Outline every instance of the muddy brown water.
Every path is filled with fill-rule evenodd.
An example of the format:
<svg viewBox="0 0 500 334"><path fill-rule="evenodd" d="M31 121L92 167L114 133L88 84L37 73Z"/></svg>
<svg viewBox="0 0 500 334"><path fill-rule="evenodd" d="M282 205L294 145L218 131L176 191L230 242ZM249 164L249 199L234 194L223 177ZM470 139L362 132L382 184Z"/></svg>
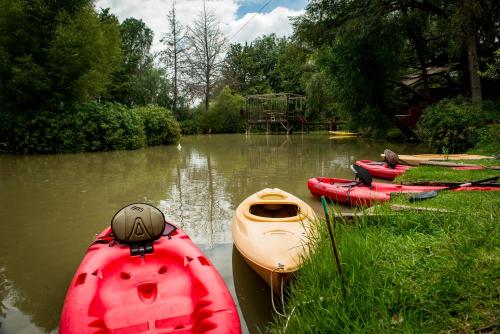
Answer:
<svg viewBox="0 0 500 334"><path fill-rule="evenodd" d="M415 153L422 150L419 146L353 138L332 140L326 135L232 135L183 136L180 150L175 146L154 147L133 151L31 156L0 155L0 333L56 333L61 309L67 287L89 244L95 235L106 227L117 210L132 202L146 202L159 207L170 221L181 226L216 266L227 284L239 309L243 331L253 333L265 332L266 323L273 319L269 288L245 263L232 244L231 221L233 212L242 200L262 188L277 187L300 197L321 213L321 203L311 196L307 188L307 178L318 176L353 177L349 165L360 159L377 159L386 146L399 153Z"/></svg>

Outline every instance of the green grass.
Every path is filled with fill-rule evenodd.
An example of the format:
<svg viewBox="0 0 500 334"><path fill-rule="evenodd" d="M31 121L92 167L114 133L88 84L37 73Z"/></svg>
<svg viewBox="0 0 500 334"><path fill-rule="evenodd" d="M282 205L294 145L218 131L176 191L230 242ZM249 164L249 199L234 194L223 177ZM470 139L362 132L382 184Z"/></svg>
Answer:
<svg viewBox="0 0 500 334"><path fill-rule="evenodd" d="M495 155L499 154L500 150L500 148L498 142L493 142L488 144L482 145L480 147L474 148L468 150L467 153L472 154L491 155Z"/></svg>
<svg viewBox="0 0 500 334"><path fill-rule="evenodd" d="M500 274L500 227L498 223L500 210L500 192L473 192L451 193L442 192L435 198L415 205L446 208L453 213L420 212L391 212L388 206L377 209L381 216L361 218L354 224L337 224L336 239L347 281L343 295L341 280L336 271L331 248L324 222L319 222L319 236L310 241L314 250L290 287L286 309L287 318L277 317L269 332L276 333L431 333L460 333L481 331L491 332L500 331ZM397 198L400 203L408 204L405 198Z"/></svg>
<svg viewBox="0 0 500 334"><path fill-rule="evenodd" d="M496 176L500 174L500 170L491 170L487 169L481 170L455 170L451 168L424 166L418 166L420 167L410 169L400 176L395 179L394 183L404 183L428 181L457 182L466 181L474 181ZM476 160L452 161L458 163L462 162L465 164L477 164L485 166L500 166L500 159L485 159L481 160Z"/></svg>

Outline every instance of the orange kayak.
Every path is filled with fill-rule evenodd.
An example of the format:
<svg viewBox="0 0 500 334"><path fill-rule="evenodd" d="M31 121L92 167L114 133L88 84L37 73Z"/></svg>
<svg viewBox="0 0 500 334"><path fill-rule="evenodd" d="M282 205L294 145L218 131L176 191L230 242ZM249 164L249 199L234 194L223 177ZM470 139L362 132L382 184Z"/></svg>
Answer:
<svg viewBox="0 0 500 334"><path fill-rule="evenodd" d="M270 285L274 292L280 291L282 285L288 281L292 273L300 268L304 259L308 255L307 238L314 232L312 219L316 216L311 207L298 198L280 189L271 189L267 188L250 196L239 205L233 217L232 232L234 243L236 247L250 267Z"/></svg>
<svg viewBox="0 0 500 334"><path fill-rule="evenodd" d="M472 160L487 159L491 159L495 157L481 155L467 154L417 154L415 155L398 155L400 163L405 163L411 165L419 165L425 161L433 161L460 160ZM384 154L379 155L384 159Z"/></svg>

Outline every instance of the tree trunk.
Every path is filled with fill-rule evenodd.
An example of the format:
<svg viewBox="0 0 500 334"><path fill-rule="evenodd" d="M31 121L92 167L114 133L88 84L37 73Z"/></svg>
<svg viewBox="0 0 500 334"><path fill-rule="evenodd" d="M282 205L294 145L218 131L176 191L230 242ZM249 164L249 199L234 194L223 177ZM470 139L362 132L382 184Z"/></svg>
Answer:
<svg viewBox="0 0 500 334"><path fill-rule="evenodd" d="M472 101L480 107L482 107L482 96L480 79L477 46L476 32L474 28L472 13L472 4L471 0L463 0L462 6L464 17L464 36L467 55L469 76Z"/></svg>
<svg viewBox="0 0 500 334"><path fill-rule="evenodd" d="M177 107L177 54L177 36L175 16L175 3L174 1L173 10L173 32L174 40L173 47L174 53L173 51L174 57L174 75L173 86L174 90L173 95L173 104L172 108L174 115L176 115Z"/></svg>
<svg viewBox="0 0 500 334"><path fill-rule="evenodd" d="M418 59L420 64L422 79L424 90L424 94L430 101L431 97L429 87L429 81L427 72L426 57L425 58L426 51L426 47L425 42L421 36L414 34L413 39Z"/></svg>
<svg viewBox="0 0 500 334"><path fill-rule="evenodd" d="M208 112L209 107L210 87L210 66L211 68L210 59L210 55L208 41L208 31L207 22L206 5L204 1L204 39L205 47L206 65L206 69L205 73L206 77L206 83L205 81L206 86L205 93L205 112Z"/></svg>
<svg viewBox="0 0 500 334"><path fill-rule="evenodd" d="M413 130L412 130L400 121L395 115L390 112L388 107L384 101L377 101L377 105L383 114L384 113L390 120L392 120L393 124L402 132L409 141L418 141L418 137Z"/></svg>
<svg viewBox="0 0 500 334"><path fill-rule="evenodd" d="M209 93L208 86L205 94L205 112L208 112L209 106Z"/></svg>

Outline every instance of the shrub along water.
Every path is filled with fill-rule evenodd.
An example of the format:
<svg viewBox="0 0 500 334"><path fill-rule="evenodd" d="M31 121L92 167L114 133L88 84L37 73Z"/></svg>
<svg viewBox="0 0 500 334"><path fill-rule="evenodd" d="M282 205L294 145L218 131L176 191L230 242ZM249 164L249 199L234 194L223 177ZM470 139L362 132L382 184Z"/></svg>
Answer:
<svg viewBox="0 0 500 334"><path fill-rule="evenodd" d="M199 118L199 125L203 133L204 132L224 133L237 132L243 132L244 124L243 118L239 111L244 108L245 100L243 96L237 94L233 94L228 86L225 86L216 98L211 103L209 107L209 111L205 113L200 113Z"/></svg>
<svg viewBox="0 0 500 334"><path fill-rule="evenodd" d="M449 100L443 100L438 103L427 108L418 125L418 130L420 137L435 149L444 153L459 153L464 152L475 145L477 140L478 129L484 126L480 110L472 103L462 97Z"/></svg>
<svg viewBox="0 0 500 334"><path fill-rule="evenodd" d="M157 106L147 106L134 109L135 112L143 118L144 124L144 128L147 145L151 146L169 144L179 142L181 129L179 124L168 109Z"/></svg>
<svg viewBox="0 0 500 334"><path fill-rule="evenodd" d="M32 115L21 114L7 119L2 125L2 130L4 134L1 138L4 150L17 153L51 153L97 151L124 150L137 149L149 145L156 145L174 143L180 139L180 126L167 109L154 106L132 109L118 103L104 103L90 102L77 105L72 108L58 113L51 111L42 111Z"/></svg>
<svg viewBox="0 0 500 334"><path fill-rule="evenodd" d="M80 151L106 151L115 150L136 149L144 146L145 142L144 123L143 119L133 110L126 107L120 104L112 103L101 104L93 102L81 105L73 117L75 122L73 129L77 134L80 130L83 135L83 149Z"/></svg>
<svg viewBox="0 0 500 334"><path fill-rule="evenodd" d="M276 317L270 331L274 333L365 333L394 332L417 333L494 331L498 329L498 319L500 315L500 297L498 289L498 269L500 265L500 251L498 244L500 229L497 223L500 210L500 192L466 192L452 193L444 192L435 198L415 205L449 209L451 213L409 211L403 212L391 212L387 204L375 212L381 215L374 217L365 216L352 223L337 224L335 234L344 271L347 277L344 295L342 291L342 281L337 273L324 222L319 220L319 236L311 241L313 252L292 283L286 308L287 317ZM410 205L406 199L399 198L405 204Z"/></svg>
<svg viewBox="0 0 500 334"><path fill-rule="evenodd" d="M476 146L468 151L468 153L477 154L500 155L500 124L492 124L483 128L478 131L478 138Z"/></svg>

